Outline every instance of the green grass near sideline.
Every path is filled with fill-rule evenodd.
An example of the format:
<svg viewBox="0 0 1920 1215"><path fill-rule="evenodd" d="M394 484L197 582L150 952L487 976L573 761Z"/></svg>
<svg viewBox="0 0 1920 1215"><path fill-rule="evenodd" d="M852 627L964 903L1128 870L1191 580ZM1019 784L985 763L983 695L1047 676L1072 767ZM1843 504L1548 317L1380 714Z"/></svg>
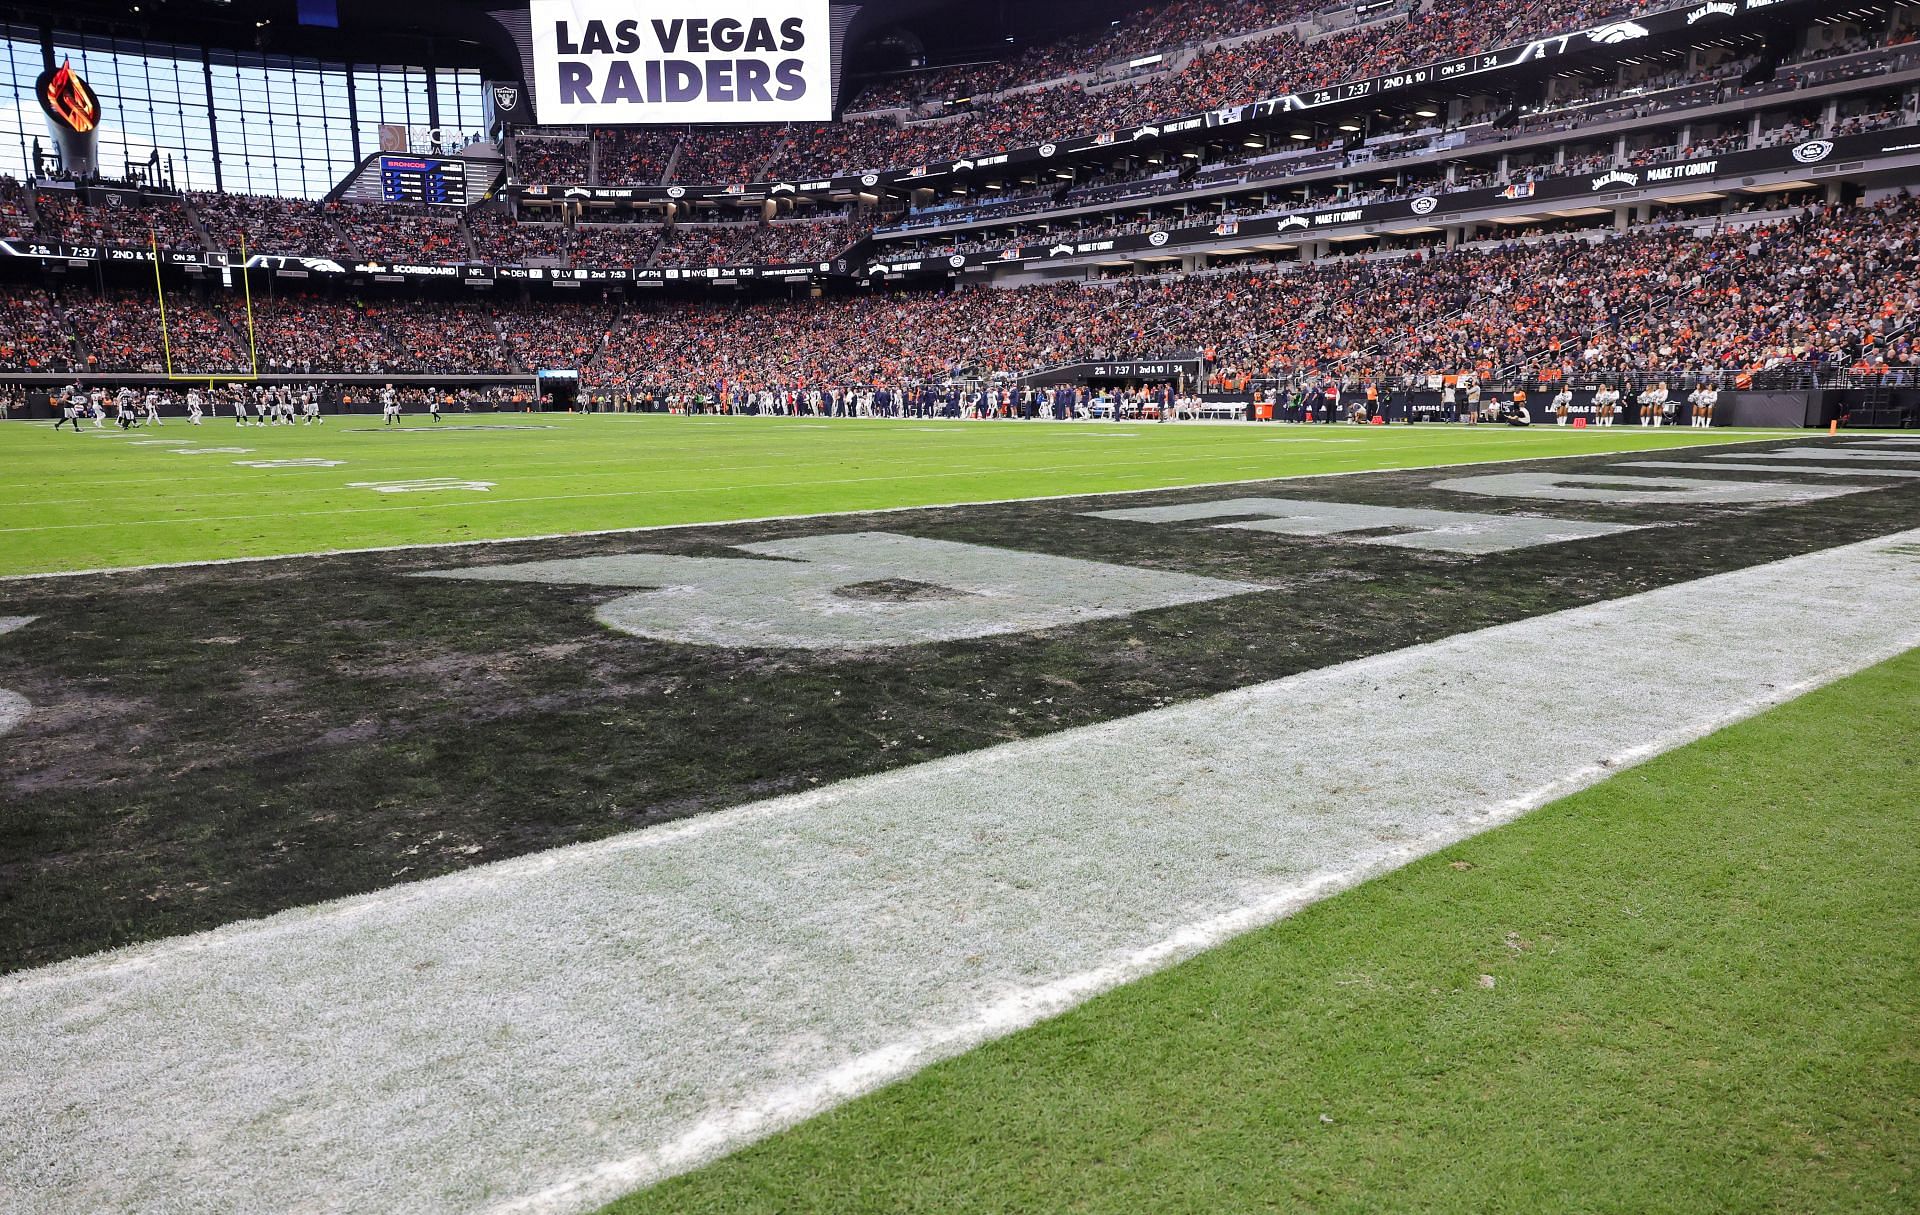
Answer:
<svg viewBox="0 0 1920 1215"><path fill-rule="evenodd" d="M238 427L224 418L193 429L180 420L111 437L52 431L50 423L0 425L0 575L530 535L1089 492L1120 491L1268 477L1752 441L1755 432L1617 429L1586 431L1506 428L994 423L502 414L451 417L436 427L416 415L401 433L386 433L375 417L331 417L324 427ZM365 483L455 478L492 482L490 489L389 493ZM340 460L333 466L255 468L236 461ZM534 426L542 429L492 430L474 426Z"/></svg>
<svg viewBox="0 0 1920 1215"><path fill-rule="evenodd" d="M1920 872L1920 650L1684 748L1038 1027L951 1061L694 1173L614 1204L608 1212L947 1212L1448 1211L1737 1212L1914 1211L1920 1200Z"/></svg>

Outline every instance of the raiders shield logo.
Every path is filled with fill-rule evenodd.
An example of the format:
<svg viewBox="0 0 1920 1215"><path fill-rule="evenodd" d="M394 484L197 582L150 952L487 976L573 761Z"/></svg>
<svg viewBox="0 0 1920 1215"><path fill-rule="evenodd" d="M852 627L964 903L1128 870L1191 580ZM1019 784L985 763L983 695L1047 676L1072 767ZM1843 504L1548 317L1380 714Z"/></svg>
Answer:
<svg viewBox="0 0 1920 1215"><path fill-rule="evenodd" d="M493 97L497 111L504 113L513 111L519 108L521 94L518 85L502 84L495 84L493 88Z"/></svg>

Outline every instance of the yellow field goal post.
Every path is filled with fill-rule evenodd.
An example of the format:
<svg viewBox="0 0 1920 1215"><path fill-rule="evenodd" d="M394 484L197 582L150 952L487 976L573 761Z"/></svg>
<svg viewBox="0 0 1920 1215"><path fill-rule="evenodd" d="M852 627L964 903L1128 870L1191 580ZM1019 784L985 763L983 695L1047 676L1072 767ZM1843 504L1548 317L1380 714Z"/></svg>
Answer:
<svg viewBox="0 0 1920 1215"><path fill-rule="evenodd" d="M172 366L170 337L156 231L150 227L149 232L162 337L165 373L167 382L206 383L210 388L217 383L258 382L259 374L254 315L251 300L250 277L247 273L248 254L245 236L241 233L239 266L244 295L250 373L216 373L188 375L176 375Z"/></svg>

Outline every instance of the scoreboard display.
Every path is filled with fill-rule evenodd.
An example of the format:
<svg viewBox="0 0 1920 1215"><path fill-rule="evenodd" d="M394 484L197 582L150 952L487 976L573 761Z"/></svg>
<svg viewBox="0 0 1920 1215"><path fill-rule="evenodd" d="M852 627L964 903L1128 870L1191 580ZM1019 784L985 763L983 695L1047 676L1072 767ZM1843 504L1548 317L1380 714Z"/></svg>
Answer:
<svg viewBox="0 0 1920 1215"><path fill-rule="evenodd" d="M413 202L463 207L467 205L466 166L462 160L383 154L379 157L383 197L387 202Z"/></svg>

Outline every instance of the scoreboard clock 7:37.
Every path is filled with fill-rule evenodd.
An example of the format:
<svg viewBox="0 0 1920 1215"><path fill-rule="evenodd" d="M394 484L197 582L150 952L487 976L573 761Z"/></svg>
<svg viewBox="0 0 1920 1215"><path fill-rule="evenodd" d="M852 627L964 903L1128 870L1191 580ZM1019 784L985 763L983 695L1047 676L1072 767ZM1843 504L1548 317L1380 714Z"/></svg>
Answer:
<svg viewBox="0 0 1920 1215"><path fill-rule="evenodd" d="M425 203L465 207L467 203L465 164L461 160L381 154L380 169L384 201Z"/></svg>

